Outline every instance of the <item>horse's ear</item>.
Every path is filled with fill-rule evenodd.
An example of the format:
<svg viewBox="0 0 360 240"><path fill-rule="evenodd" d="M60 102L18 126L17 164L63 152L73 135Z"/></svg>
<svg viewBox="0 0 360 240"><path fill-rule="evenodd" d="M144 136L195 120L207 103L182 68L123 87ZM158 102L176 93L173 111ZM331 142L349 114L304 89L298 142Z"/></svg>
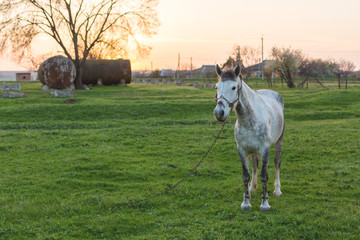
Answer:
<svg viewBox="0 0 360 240"><path fill-rule="evenodd" d="M238 65L236 65L234 69L234 72L236 76L239 76L240 74L240 66Z"/></svg>
<svg viewBox="0 0 360 240"><path fill-rule="evenodd" d="M221 77L222 71L221 67L217 64L216 65L216 72L219 77Z"/></svg>

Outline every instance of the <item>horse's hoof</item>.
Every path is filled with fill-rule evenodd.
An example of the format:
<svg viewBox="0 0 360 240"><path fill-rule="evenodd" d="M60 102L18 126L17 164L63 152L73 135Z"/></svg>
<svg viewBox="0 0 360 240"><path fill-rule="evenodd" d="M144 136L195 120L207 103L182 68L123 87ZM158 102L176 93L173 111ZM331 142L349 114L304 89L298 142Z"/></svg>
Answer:
<svg viewBox="0 0 360 240"><path fill-rule="evenodd" d="M268 203L267 199L266 201L265 201L261 204L260 209L261 212L265 212L269 211L271 207L270 206Z"/></svg>
<svg viewBox="0 0 360 240"><path fill-rule="evenodd" d="M251 204L247 201L244 201L241 205L241 209L245 211L249 210L251 208Z"/></svg>
<svg viewBox="0 0 360 240"><path fill-rule="evenodd" d="M276 189L273 193L274 196L277 197L281 197L282 196L282 192L279 190L276 191Z"/></svg>

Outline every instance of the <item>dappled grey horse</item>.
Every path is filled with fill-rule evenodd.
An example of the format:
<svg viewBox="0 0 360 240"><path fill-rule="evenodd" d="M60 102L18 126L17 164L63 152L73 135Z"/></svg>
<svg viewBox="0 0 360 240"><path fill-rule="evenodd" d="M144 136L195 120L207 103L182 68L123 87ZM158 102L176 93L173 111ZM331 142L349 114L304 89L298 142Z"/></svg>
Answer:
<svg viewBox="0 0 360 240"><path fill-rule="evenodd" d="M283 144L284 124L284 116L283 112L284 108L283 100L280 94L271 90L252 90L247 84L243 82L240 73L240 67L236 66L233 70L224 71L216 64L216 71L219 77L219 81L216 86L217 90L216 100L217 104L214 110L214 115L217 120L222 122L226 120L231 110L234 109L236 114L237 120L235 124L235 138L237 145L237 150L242 163L244 190L244 198L240 208L247 210L251 207L250 202L250 191L254 191L257 186L257 173L259 154L261 157L261 171L260 176L263 188L262 195L262 203L260 207L260 211L268 211L270 208L268 201L267 187L268 175L267 171L270 147L271 145L275 144L275 155L274 160L276 171L274 196L281 196L280 185L280 177L281 153ZM251 183L249 187L250 174L249 171L249 161L248 157L251 154L253 168Z"/></svg>

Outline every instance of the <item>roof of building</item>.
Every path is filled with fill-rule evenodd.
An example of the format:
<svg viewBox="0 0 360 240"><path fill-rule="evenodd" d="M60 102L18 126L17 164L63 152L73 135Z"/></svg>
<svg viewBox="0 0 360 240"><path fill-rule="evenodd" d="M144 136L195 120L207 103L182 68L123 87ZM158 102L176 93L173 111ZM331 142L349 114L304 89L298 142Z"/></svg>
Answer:
<svg viewBox="0 0 360 240"><path fill-rule="evenodd" d="M266 63L270 61L274 61L272 60L265 60L257 64L250 66L246 67L246 70L249 71L257 71L261 70Z"/></svg>
<svg viewBox="0 0 360 240"><path fill-rule="evenodd" d="M194 70L194 71L207 72L211 71L215 71L215 65L203 65L203 66L199 68Z"/></svg>

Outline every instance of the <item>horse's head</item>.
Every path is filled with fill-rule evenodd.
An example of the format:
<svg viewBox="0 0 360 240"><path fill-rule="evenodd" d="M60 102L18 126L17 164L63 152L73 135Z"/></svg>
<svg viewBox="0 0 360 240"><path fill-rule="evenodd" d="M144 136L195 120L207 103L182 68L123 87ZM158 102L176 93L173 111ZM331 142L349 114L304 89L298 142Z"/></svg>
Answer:
<svg viewBox="0 0 360 240"><path fill-rule="evenodd" d="M234 106L238 101L241 88L242 85L241 80L240 69L239 64L232 70L223 71L218 64L216 67L216 71L220 81L216 84L217 92L215 99L218 102L214 110L214 115L217 120L222 122L226 120L230 112Z"/></svg>

